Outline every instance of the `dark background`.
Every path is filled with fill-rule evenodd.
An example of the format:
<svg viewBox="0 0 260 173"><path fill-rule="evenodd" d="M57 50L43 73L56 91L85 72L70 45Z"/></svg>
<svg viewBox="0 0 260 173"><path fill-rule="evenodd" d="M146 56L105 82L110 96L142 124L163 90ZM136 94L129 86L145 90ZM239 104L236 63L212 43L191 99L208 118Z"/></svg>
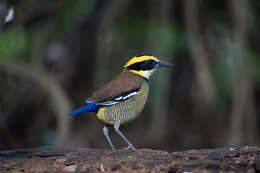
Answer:
<svg viewBox="0 0 260 173"><path fill-rule="evenodd" d="M46 146L50 145L61 146L75 146L97 148L110 148L102 132L103 125L98 122L93 114L85 113L76 117L69 117L68 113L74 109L83 105L86 99L97 89L121 72L125 63L132 57L141 52L148 52L160 59L174 63L174 68L158 70L151 78L149 99L139 118L121 130L137 148L151 148L172 151L195 148L207 148L246 144L255 144L259 142L260 66L260 36L259 31L260 0L254 0L147 0L143 1L119 0L19 0L7 1L1 0L0 5L0 150ZM116 148L121 148L126 146L123 140L113 132L112 140ZM14 19L4 24L5 17L12 6L14 10Z"/></svg>

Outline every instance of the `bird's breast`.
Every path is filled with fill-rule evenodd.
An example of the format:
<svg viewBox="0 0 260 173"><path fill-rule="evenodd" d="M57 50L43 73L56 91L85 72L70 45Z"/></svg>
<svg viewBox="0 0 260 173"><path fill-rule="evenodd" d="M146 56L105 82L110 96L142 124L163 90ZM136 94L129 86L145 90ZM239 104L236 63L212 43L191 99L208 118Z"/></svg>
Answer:
<svg viewBox="0 0 260 173"><path fill-rule="evenodd" d="M146 102L148 95L149 89L148 82L144 79L143 79L141 87L138 92L138 93L123 101L119 103L113 105L105 106L100 107L99 111L96 114L98 120L107 125L113 125L115 121L120 123L120 125L128 123L136 119L142 110Z"/></svg>

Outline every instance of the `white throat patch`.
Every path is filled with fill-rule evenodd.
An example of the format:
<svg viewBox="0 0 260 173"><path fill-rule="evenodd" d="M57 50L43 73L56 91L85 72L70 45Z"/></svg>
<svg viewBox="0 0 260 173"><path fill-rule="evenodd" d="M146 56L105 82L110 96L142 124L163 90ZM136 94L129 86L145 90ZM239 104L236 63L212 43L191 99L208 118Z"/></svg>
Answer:
<svg viewBox="0 0 260 173"><path fill-rule="evenodd" d="M143 74L141 75L147 79L149 79L149 77L154 73L155 69L151 69L153 70L139 71Z"/></svg>

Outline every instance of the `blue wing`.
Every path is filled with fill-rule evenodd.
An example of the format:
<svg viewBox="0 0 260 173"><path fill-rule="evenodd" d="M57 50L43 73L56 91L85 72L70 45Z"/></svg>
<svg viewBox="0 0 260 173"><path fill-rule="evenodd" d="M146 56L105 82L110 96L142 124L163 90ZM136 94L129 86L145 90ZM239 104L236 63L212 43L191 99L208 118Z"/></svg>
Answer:
<svg viewBox="0 0 260 173"><path fill-rule="evenodd" d="M73 116L83 112L97 112L100 106L98 103L86 103L86 105L74 111L69 113L70 116Z"/></svg>

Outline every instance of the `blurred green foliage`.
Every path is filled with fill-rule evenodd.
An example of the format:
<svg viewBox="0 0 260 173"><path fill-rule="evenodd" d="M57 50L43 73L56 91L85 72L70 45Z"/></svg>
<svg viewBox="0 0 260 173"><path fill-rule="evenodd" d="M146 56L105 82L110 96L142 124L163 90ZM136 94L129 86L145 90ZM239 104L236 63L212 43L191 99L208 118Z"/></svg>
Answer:
<svg viewBox="0 0 260 173"><path fill-rule="evenodd" d="M18 60L23 56L20 55L24 54L29 46L29 44L28 33L26 29L22 27L17 27L19 28L14 28L6 31L3 33L1 33L0 46L0 61L5 61L12 60L16 57L17 61Z"/></svg>
<svg viewBox="0 0 260 173"><path fill-rule="evenodd" d="M97 1L93 0L78 0L76 1L70 0L66 3L62 3L61 6L58 10L61 20L61 24L62 28L64 28L68 30L76 24L80 20L85 20L82 18L86 16L89 14L94 10L94 6L96 5Z"/></svg>

